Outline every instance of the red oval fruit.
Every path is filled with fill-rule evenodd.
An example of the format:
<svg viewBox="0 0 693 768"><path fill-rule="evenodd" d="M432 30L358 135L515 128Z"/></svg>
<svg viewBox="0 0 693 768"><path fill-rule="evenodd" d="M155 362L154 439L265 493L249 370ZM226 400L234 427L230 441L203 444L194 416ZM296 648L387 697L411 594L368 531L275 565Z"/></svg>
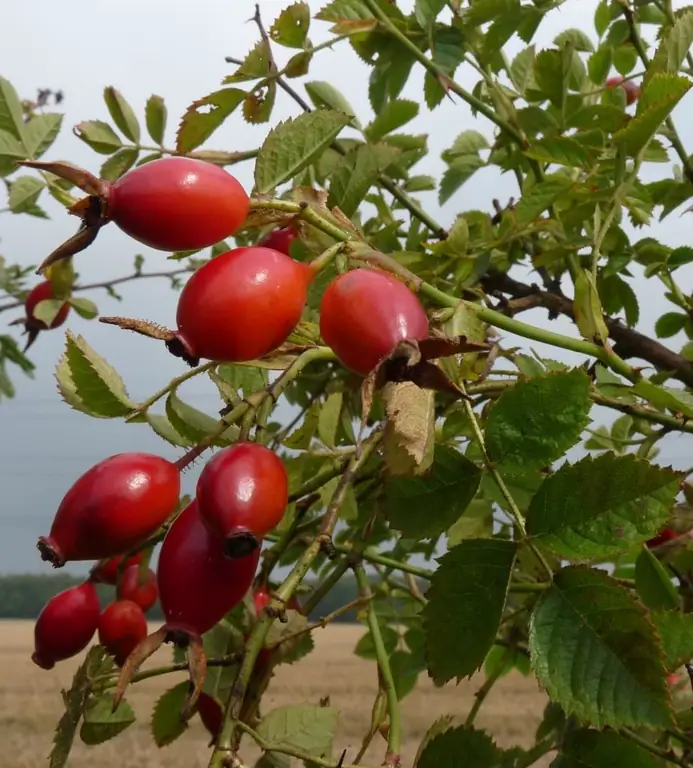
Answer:
<svg viewBox="0 0 693 768"><path fill-rule="evenodd" d="M678 533L669 528L664 528L655 536L646 542L646 546L651 549L662 545L673 539L678 537Z"/></svg>
<svg viewBox="0 0 693 768"><path fill-rule="evenodd" d="M108 560L94 568L91 575L93 580L99 582L111 585L116 585L119 567L125 555L121 554ZM128 558L129 559L123 569L123 572L132 565L138 565L142 558L144 552L140 552Z"/></svg>
<svg viewBox="0 0 693 768"><path fill-rule="evenodd" d="M198 700L197 706L202 723L209 733L212 739L215 740L221 728L223 717L223 711L221 706L217 700L202 691Z"/></svg>
<svg viewBox="0 0 693 768"><path fill-rule="evenodd" d="M197 505L194 501L184 509L170 528L163 543L158 562L157 577L160 601L168 629L198 636L209 630L240 602L251 586L260 556L260 548L241 558L231 560L225 557L222 540L212 534L202 520L198 512Z"/></svg>
<svg viewBox="0 0 693 768"><path fill-rule="evenodd" d="M142 611L146 612L155 604L158 597L158 591L156 575L151 569L148 570L143 581L140 581L140 569L139 565L130 565L123 572L118 592L119 599L134 602L140 607Z"/></svg>
<svg viewBox="0 0 693 768"><path fill-rule="evenodd" d="M607 79L606 84L607 88L621 87L624 91L626 96L626 104L630 105L637 101L641 93L641 89L638 84L631 80L626 80L618 75Z"/></svg>
<svg viewBox="0 0 693 768"><path fill-rule="evenodd" d="M288 477L283 463L271 450L257 443L237 443L218 452L204 467L199 477L196 488L196 498L200 515L213 533L226 541L225 552L232 557L247 554L249 547L255 548L260 540L280 523L288 503Z"/></svg>
<svg viewBox="0 0 693 768"><path fill-rule="evenodd" d="M240 183L221 167L196 159L180 157L166 157L137 167L122 176L108 188L105 216L130 236L142 243L158 250L177 251L202 249L224 240L238 229L246 217L249 209L249 198Z"/></svg>
<svg viewBox="0 0 693 768"><path fill-rule="evenodd" d="M38 547L44 560L48 560L57 568L69 561L105 559L127 551L154 533L177 508L180 494L180 473L174 464L156 455L132 452L114 455L93 466L76 481L63 498L53 522L50 535L39 539Z"/></svg>
<svg viewBox="0 0 693 768"><path fill-rule="evenodd" d="M147 622L143 612L139 605L129 600L119 600L110 604L99 617L98 630L99 641L115 659L118 666L122 666L127 658L134 649L147 635Z"/></svg>
<svg viewBox="0 0 693 768"><path fill-rule="evenodd" d="M44 669L51 669L57 662L76 655L86 648L97 630L100 611L99 601L94 584L89 581L68 589L54 596L43 608L36 622L34 631L35 647L32 659L36 664Z"/></svg>
<svg viewBox="0 0 693 768"><path fill-rule="evenodd" d="M177 340L188 357L223 362L241 362L261 357L281 345L297 325L301 317L312 273L307 265L293 260L279 251L260 247L232 249L211 260L192 275L181 292L177 309Z"/></svg>
<svg viewBox="0 0 693 768"><path fill-rule="evenodd" d="M35 286L26 297L24 305L26 313L26 325L30 330L41 331L57 328L63 324L69 315L70 306L66 301L62 306L49 326L43 321L36 318L33 313L37 305L42 301L54 298L53 287L50 281L44 281Z"/></svg>
<svg viewBox="0 0 693 768"><path fill-rule="evenodd" d="M270 594L267 586L260 586L254 591L253 596L254 605L256 613L259 616L270 601Z"/></svg>
<svg viewBox="0 0 693 768"><path fill-rule="evenodd" d="M321 303L320 329L322 337L332 349L344 366L356 373L366 375L402 341L409 339L420 340L427 337L429 332L428 318L417 296L395 277L385 272L372 269L360 268L341 275L331 282L324 294Z"/></svg>
<svg viewBox="0 0 693 768"><path fill-rule="evenodd" d="M259 243L260 246L275 250L290 256L290 246L297 238L297 233L293 227L286 227L273 230L264 240Z"/></svg>

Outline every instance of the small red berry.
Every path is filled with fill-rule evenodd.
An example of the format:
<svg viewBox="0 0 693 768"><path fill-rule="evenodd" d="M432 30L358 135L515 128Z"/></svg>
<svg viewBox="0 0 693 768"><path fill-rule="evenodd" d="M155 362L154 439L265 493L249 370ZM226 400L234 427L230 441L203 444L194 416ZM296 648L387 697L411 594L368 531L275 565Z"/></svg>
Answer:
<svg viewBox="0 0 693 768"><path fill-rule="evenodd" d="M267 354L282 344L298 324L306 301L307 291L313 274L307 265L293 260L279 251L260 247L232 249L211 260L192 275L181 292L177 309L177 339L167 344L175 355L177 346L182 347L180 355L192 359L206 359L221 362L240 362L255 359Z"/></svg>
<svg viewBox="0 0 693 768"><path fill-rule="evenodd" d="M624 90L626 97L626 104L629 106L633 104L640 97L641 89L639 85L631 80L624 80L624 78L619 76L610 77L606 82L606 87L609 88L620 87Z"/></svg>
<svg viewBox="0 0 693 768"><path fill-rule="evenodd" d="M270 594L267 586L260 586L254 591L253 596L254 605L256 613L259 616L270 601Z"/></svg>
<svg viewBox="0 0 693 768"><path fill-rule="evenodd" d="M62 306L49 326L44 322L36 318L33 313L36 306L42 301L54 298L53 287L50 281L44 281L33 288L25 299L26 321L27 327L40 331L57 328L65 322L69 314L70 306L66 301Z"/></svg>
<svg viewBox="0 0 693 768"><path fill-rule="evenodd" d="M678 533L669 528L664 528L655 536L646 542L646 546L651 549L659 546L673 539L678 537Z"/></svg>
<svg viewBox="0 0 693 768"><path fill-rule="evenodd" d="M43 608L36 622L34 631L35 647L32 659L37 665L45 669L51 669L57 662L76 655L86 648L97 630L100 611L99 601L94 584L90 581L68 589L54 596Z"/></svg>
<svg viewBox="0 0 693 768"><path fill-rule="evenodd" d="M122 176L107 188L105 215L127 234L142 243L156 249L168 251L180 251L201 249L219 242L231 235L241 226L249 210L249 198L240 183L230 174L220 167L200 160L182 157L166 157L137 167Z"/></svg>
<svg viewBox="0 0 693 768"><path fill-rule="evenodd" d="M98 624L98 631L99 641L115 659L118 666L122 666L127 658L134 649L147 635L147 623L143 612L139 605L129 600L119 600L110 604L101 615Z"/></svg>
<svg viewBox="0 0 693 768"><path fill-rule="evenodd" d="M91 578L95 581L111 585L116 585L119 567L125 555L123 554L109 559L103 563L96 566L92 571ZM132 565L137 565L141 560L144 552L140 552L128 558L129 559L123 569L123 572Z"/></svg>
<svg viewBox="0 0 693 768"><path fill-rule="evenodd" d="M374 269L360 268L341 275L331 282L324 294L321 303L320 326L321 335L345 367L360 375L367 375L381 360L389 355L399 342L410 339L420 340L426 338L429 332L428 318L417 296L402 282L390 274Z"/></svg>
<svg viewBox="0 0 693 768"><path fill-rule="evenodd" d="M271 451L258 443L237 443L220 451L206 464L199 477L196 489L196 498L200 515L213 533L226 541L225 550L230 557L244 555L280 522L288 504L288 478L283 462Z"/></svg>
<svg viewBox="0 0 693 768"><path fill-rule="evenodd" d="M243 558L229 559L224 555L224 546L222 540L212 534L203 522L194 501L184 509L170 528L163 543L158 562L157 577L160 600L167 627L172 631L180 631L193 636L201 635L213 627L244 598L251 586L260 556L259 547Z"/></svg>
<svg viewBox="0 0 693 768"><path fill-rule="evenodd" d="M202 691L198 700L197 706L202 723L209 733L212 739L215 740L221 728L223 716L223 711L221 706L218 701Z"/></svg>
<svg viewBox="0 0 693 768"><path fill-rule="evenodd" d="M156 578L156 574L150 569L147 571L143 581L140 581L140 569L139 565L131 565L126 568L122 575L118 591L119 599L134 602L140 607L142 611L146 612L156 603L158 596L158 590Z"/></svg>
<svg viewBox="0 0 693 768"><path fill-rule="evenodd" d="M39 539L38 547L44 560L48 560L57 568L69 561L105 559L126 552L154 533L177 509L180 493L180 474L176 466L162 457L145 453L122 453L108 458L95 465L79 478L68 491L61 502L52 525L50 535Z"/></svg>
<svg viewBox="0 0 693 768"><path fill-rule="evenodd" d="M297 238L297 233L293 227L278 228L273 231L263 240L258 244L260 246L275 250L290 256L290 246Z"/></svg>

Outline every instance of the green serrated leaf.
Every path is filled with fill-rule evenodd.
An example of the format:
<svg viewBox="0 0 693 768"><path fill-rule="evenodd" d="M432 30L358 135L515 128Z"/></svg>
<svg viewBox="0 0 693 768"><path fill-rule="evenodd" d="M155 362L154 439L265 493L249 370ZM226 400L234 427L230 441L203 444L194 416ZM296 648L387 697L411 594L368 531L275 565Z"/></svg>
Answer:
<svg viewBox="0 0 693 768"><path fill-rule="evenodd" d="M324 7L316 14L315 19L332 22L334 26L329 30L337 35L346 32L352 33L360 31L367 31L375 26L376 21L371 13L361 0L333 0Z"/></svg>
<svg viewBox="0 0 693 768"><path fill-rule="evenodd" d="M104 743L114 738L135 722L136 718L131 706L126 700L122 699L116 710L113 712L114 695L110 693L88 700L84 715L84 719L80 731L80 738L85 745L93 746Z"/></svg>
<svg viewBox="0 0 693 768"><path fill-rule="evenodd" d="M82 317L86 319L92 319L98 315L98 306L92 301L82 297L76 297L72 296L68 301L75 311Z"/></svg>
<svg viewBox="0 0 693 768"><path fill-rule="evenodd" d="M67 330L65 351L56 368L56 377L59 390L64 400L73 408L98 418L110 418L127 416L136 407L129 397L123 381L116 371L79 336L75 337L71 332Z"/></svg>
<svg viewBox="0 0 693 768"><path fill-rule="evenodd" d="M349 115L327 110L317 110L280 123L268 134L261 148L255 165L255 178L256 192L262 194L271 192L278 186L294 177L328 147L350 120Z"/></svg>
<svg viewBox="0 0 693 768"><path fill-rule="evenodd" d="M283 444L288 448L305 450L309 448L313 437L318 427L321 407L319 401L314 401L306 412L301 426L283 440Z"/></svg>
<svg viewBox="0 0 693 768"><path fill-rule="evenodd" d="M269 36L275 42L281 45L292 48L304 48L310 26L310 8L307 2L295 2L282 10L270 29Z"/></svg>
<svg viewBox="0 0 693 768"><path fill-rule="evenodd" d="M139 156L139 149L132 147L126 147L117 151L108 158L102 165L100 171L100 177L108 181L114 181L124 174L134 166Z"/></svg>
<svg viewBox="0 0 693 768"><path fill-rule="evenodd" d="M337 710L327 707L307 705L291 705L276 708L263 717L256 729L262 738L276 746L280 745L300 750L316 757L331 758L334 733L338 718Z"/></svg>
<svg viewBox="0 0 693 768"><path fill-rule="evenodd" d="M52 144L53 144L59 133L62 125L63 115L56 113L41 113L33 116L24 126L24 143L28 156L35 159L39 159Z"/></svg>
<svg viewBox="0 0 693 768"><path fill-rule="evenodd" d="M485 165L485 161L476 154L469 154L457 157L451 162L441 178L439 193L439 204L443 205L459 190L461 186L473 176L475 172Z"/></svg>
<svg viewBox="0 0 693 768"><path fill-rule="evenodd" d="M459 518L476 494L481 476L481 470L453 447L438 445L430 472L421 477L392 477L385 483L385 511L392 527L402 532L405 537L414 539L433 538L443 533Z"/></svg>
<svg viewBox="0 0 693 768"><path fill-rule="evenodd" d="M527 149L523 151L526 156L539 161L568 167L589 168L595 160L595 154L592 149L580 143L576 139L568 137L553 137L536 141Z"/></svg>
<svg viewBox="0 0 693 768"><path fill-rule="evenodd" d="M661 642L664 655L666 673L673 673L685 663L693 659L693 614L669 611L650 615Z"/></svg>
<svg viewBox="0 0 693 768"><path fill-rule="evenodd" d="M588 456L573 465L566 463L553 475L545 479L530 503L526 520L528 534L555 553L571 559L605 559L624 552L654 536L666 523L679 488L681 475L668 468L663 468L631 455L617 456L611 452L596 457Z"/></svg>
<svg viewBox="0 0 693 768"><path fill-rule="evenodd" d="M530 45L518 53L513 60L509 69L509 74L513 84L520 94L523 96L528 88L538 88L534 78L534 68L535 64L536 50L534 45Z"/></svg>
<svg viewBox="0 0 693 768"><path fill-rule="evenodd" d="M360 129L361 125L356 116L356 112L340 91L330 83L326 81L310 81L304 84L305 89L314 105L319 109L326 109L331 110L348 115L351 119L351 124L356 128Z"/></svg>
<svg viewBox="0 0 693 768"><path fill-rule="evenodd" d="M583 368L576 368L571 371L553 373L519 382L513 387L503 392L490 411L485 430L488 450L491 459L508 471L523 472L548 466L579 441L581 434L588 423L592 402L590 398L590 380Z"/></svg>
<svg viewBox="0 0 693 768"><path fill-rule="evenodd" d="M45 187L45 182L37 178L29 176L21 176L14 179L10 185L8 197L8 202L10 210L14 213L25 213L35 205L41 193Z"/></svg>
<svg viewBox="0 0 693 768"><path fill-rule="evenodd" d="M422 613L426 638L426 657L430 676L438 683L471 675L480 668L495 640L503 611L511 573L517 552L517 543L499 539L470 539L462 542L450 550L438 560L439 565L432 578L427 596L428 602Z"/></svg>
<svg viewBox="0 0 693 768"><path fill-rule="evenodd" d="M533 668L542 686L565 711L598 728L632 726L670 727L673 720L668 689L664 677L662 655L653 627L647 618L645 609L625 589L603 572L583 567L570 567L555 574L552 588L541 598L531 617L529 642Z"/></svg>
<svg viewBox="0 0 693 768"><path fill-rule="evenodd" d="M560 752L552 764L552 768L614 768L618 766L627 766L631 768L661 768L660 762L651 754L637 744L611 731L602 732L591 729L567 730L566 736L561 743Z"/></svg>
<svg viewBox="0 0 693 768"><path fill-rule="evenodd" d="M80 123L75 126L73 130L76 135L96 152L108 155L113 153L117 150L122 147L122 142L110 125L100 120L93 120Z"/></svg>
<svg viewBox="0 0 693 768"><path fill-rule="evenodd" d="M322 407L320 411L317 430L320 440L329 447L335 447L337 432L339 426L343 400L343 392L335 392L330 394Z"/></svg>
<svg viewBox="0 0 693 768"><path fill-rule="evenodd" d="M362 145L348 153L332 174L330 188L330 204L338 206L346 216L352 217L364 199L369 190L377 181L379 176L399 155L399 150L386 144L374 144Z"/></svg>
<svg viewBox="0 0 693 768"><path fill-rule="evenodd" d="M160 748L172 743L187 730L188 724L182 720L181 715L189 690L189 682L181 682L161 695L157 700L153 711L151 723L151 731L155 744Z"/></svg>
<svg viewBox="0 0 693 768"><path fill-rule="evenodd" d="M635 568L635 581L638 594L644 605L652 611L665 611L678 609L681 605L681 599L672 581L670 576L657 558L647 547L643 548L636 561Z"/></svg>
<svg viewBox="0 0 693 768"><path fill-rule="evenodd" d="M5 131L17 139L22 144L24 143L25 131L21 102L17 93L13 85L6 79L0 76L0 131Z"/></svg>
<svg viewBox="0 0 693 768"><path fill-rule="evenodd" d="M166 415L172 426L179 434L195 443L200 441L218 429L219 421L179 399L175 389L169 395L166 401ZM238 427L233 425L222 435L221 440L232 439L238 434Z"/></svg>
<svg viewBox="0 0 693 768"><path fill-rule="evenodd" d="M7 132L0 130L0 177L4 177L10 174L16 170L16 161L26 159L27 153L21 143L13 136Z"/></svg>
<svg viewBox="0 0 693 768"><path fill-rule="evenodd" d="M365 135L369 142L376 143L389 134L405 125L415 118L419 113L419 106L416 102L404 99L395 99L390 101L368 126L365 128Z"/></svg>
<svg viewBox="0 0 693 768"><path fill-rule="evenodd" d="M159 145L163 144L167 120L167 109L163 97L153 94L147 101L145 108L145 119L148 132L151 138Z"/></svg>
<svg viewBox="0 0 693 768"><path fill-rule="evenodd" d="M235 88L225 88L214 92L192 103L185 112L178 127L176 148L179 153L188 153L201 145L211 136L245 99L247 95L246 91Z"/></svg>
<svg viewBox="0 0 693 768"><path fill-rule="evenodd" d="M687 315L681 313L669 312L659 317L655 324L655 333L658 338L670 338L683 330L688 320Z"/></svg>
<svg viewBox="0 0 693 768"><path fill-rule="evenodd" d="M133 143L138 144L140 139L140 128L138 120L131 106L119 91L111 86L109 86L104 89L103 97L110 115L118 129Z"/></svg>
<svg viewBox="0 0 693 768"><path fill-rule="evenodd" d="M437 733L430 738L426 737L426 745L420 752L415 764L415 768L451 768L463 765L467 768L493 768L500 765L501 753L490 736L484 731L471 727L462 726L455 728L448 728Z"/></svg>
<svg viewBox="0 0 693 768"><path fill-rule="evenodd" d="M188 447L194 444L191 440L181 435L173 426L165 415L147 412L146 417L146 421L157 435L171 444L180 447Z"/></svg>
<svg viewBox="0 0 693 768"><path fill-rule="evenodd" d="M519 227L524 227L535 221L541 214L554 204L558 197L569 188L565 179L549 179L533 186L526 192L522 196L515 208L515 217Z"/></svg>
<svg viewBox="0 0 693 768"><path fill-rule="evenodd" d="M422 28L427 29L436 19L446 5L446 0L416 0L414 12L417 21Z"/></svg>

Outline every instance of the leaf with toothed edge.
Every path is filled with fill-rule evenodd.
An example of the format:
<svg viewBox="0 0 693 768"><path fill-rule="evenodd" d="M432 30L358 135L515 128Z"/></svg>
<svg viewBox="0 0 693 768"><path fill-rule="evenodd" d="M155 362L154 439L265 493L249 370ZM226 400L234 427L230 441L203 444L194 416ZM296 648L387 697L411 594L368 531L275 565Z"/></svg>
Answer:
<svg viewBox="0 0 693 768"><path fill-rule="evenodd" d="M665 668L667 673L671 673L677 670L683 664L693 659L693 614L689 613L685 614L673 611L652 613L651 617L658 635L661 639L665 660Z"/></svg>
<svg viewBox="0 0 693 768"><path fill-rule="evenodd" d="M463 765L469 768L494 768L501 765L501 752L491 738L486 732L472 727L462 726L443 730L437 722L433 727L437 729L432 737L425 736L426 743L417 758L416 768L437 768L457 765L457 757L464 755Z"/></svg>
<svg viewBox="0 0 693 768"><path fill-rule="evenodd" d="M661 768L661 762L639 745L614 732L601 732L586 728L575 730L569 730L561 744L560 751L551 768L613 768L617 766L628 766L628 768Z"/></svg>
<svg viewBox="0 0 693 768"><path fill-rule="evenodd" d="M666 728L672 725L671 697L665 680L664 661L659 639L643 605L606 573L583 566L563 568L555 574L552 587L543 595L533 612L530 621L529 643L532 665L540 683L547 691L551 699L561 705L567 714L577 716L584 722L599 728L628 726Z"/></svg>
<svg viewBox="0 0 693 768"><path fill-rule="evenodd" d="M219 428L219 421L191 406L180 399L174 389L169 395L166 402L166 415L174 430L194 444L204 439ZM219 443L224 444L229 441L234 441L240 431L236 425L231 425L218 440Z"/></svg>
<svg viewBox="0 0 693 768"><path fill-rule="evenodd" d="M334 733L338 718L338 712L334 708L313 706L307 705L291 705L279 707L266 714L257 726L257 731L263 739L276 746L282 746L301 750L315 757L330 759L332 753Z"/></svg>
<svg viewBox="0 0 693 768"><path fill-rule="evenodd" d="M244 90L233 88L225 88L214 92L192 103L182 118L178 129L176 149L181 153L189 152L203 144L246 98L247 94Z"/></svg>
<svg viewBox="0 0 693 768"><path fill-rule="evenodd" d="M123 381L117 372L79 336L75 337L71 332L67 330L65 351L58 364L55 374L59 390L64 400L74 409L98 418L111 418L127 416L137 405L131 401Z"/></svg>
<svg viewBox="0 0 693 768"><path fill-rule="evenodd" d="M84 712L84 717L80 732L80 737L83 743L90 746L101 744L114 738L135 722L136 718L131 706L125 699L121 700L117 708L113 710L114 698L112 692L88 699Z"/></svg>
<svg viewBox="0 0 693 768"><path fill-rule="evenodd" d="M160 748L171 744L187 730L189 724L183 721L180 716L188 693L189 684L186 680L164 692L156 701L152 715L151 724L151 734L156 745Z"/></svg>

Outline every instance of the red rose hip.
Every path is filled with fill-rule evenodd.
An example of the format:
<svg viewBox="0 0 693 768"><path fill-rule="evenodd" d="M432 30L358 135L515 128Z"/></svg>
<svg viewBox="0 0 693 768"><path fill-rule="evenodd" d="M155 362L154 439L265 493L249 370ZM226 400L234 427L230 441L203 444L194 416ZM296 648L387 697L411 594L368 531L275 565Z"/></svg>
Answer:
<svg viewBox="0 0 693 768"><path fill-rule="evenodd" d="M282 344L298 324L306 301L307 290L313 275L307 265L293 260L279 251L261 247L235 248L216 257L195 272L183 288L178 303L176 340L167 343L173 354L179 346L183 357L197 359L201 358L221 362L239 362L251 360L267 354Z"/></svg>
<svg viewBox="0 0 693 768"><path fill-rule="evenodd" d="M197 482L196 499L200 515L212 532L225 540L225 553L231 557L240 556L257 547L260 540L281 521L288 502L288 477L282 461L271 451L262 445L254 443L237 443L216 454L204 467Z"/></svg>
<svg viewBox="0 0 693 768"><path fill-rule="evenodd" d="M48 560L57 568L69 561L105 559L123 553L140 543L155 532L178 507L180 492L180 473L175 465L161 457L145 453L122 453L108 458L95 465L79 478L65 495L55 516L49 536L39 539L38 547L44 560Z"/></svg>
<svg viewBox="0 0 693 768"><path fill-rule="evenodd" d="M646 542L646 546L651 549L662 545L673 539L677 538L679 534L671 529L665 527L657 534Z"/></svg>
<svg viewBox="0 0 693 768"><path fill-rule="evenodd" d="M178 517L169 530L163 543L158 562L157 577L160 601L168 630L198 637L213 627L241 601L251 586L259 560L260 548L256 549L246 556L232 560L225 557L223 541L213 534L203 522L198 512L197 504L194 500Z"/></svg>
<svg viewBox="0 0 693 768"><path fill-rule="evenodd" d="M134 168L107 187L105 210L105 217L137 241L156 249L168 251L197 250L218 243L234 233L246 218L249 208L249 198L240 183L230 174L218 166L196 159L181 157L166 157Z"/></svg>
<svg viewBox="0 0 693 768"><path fill-rule="evenodd" d="M345 367L358 374L366 376L384 358L390 354L399 342L410 339L421 340L429 335L428 318L417 296L403 283L394 276L379 270L360 268L341 275L331 282L322 298L320 314L320 330L323 338Z"/></svg>
<svg viewBox="0 0 693 768"><path fill-rule="evenodd" d="M147 635L147 623L143 612L139 605L129 600L119 600L110 604L100 616L98 624L98 635L100 644L104 646L108 652L114 656L117 664L121 667L129 655Z"/></svg>
<svg viewBox="0 0 693 768"><path fill-rule="evenodd" d="M37 665L45 669L50 669L59 661L75 656L87 647L97 629L100 611L99 601L94 584L90 581L68 589L54 596L43 608L36 622L34 631L35 649L32 659Z"/></svg>
<svg viewBox="0 0 693 768"><path fill-rule="evenodd" d="M263 240L259 244L260 246L272 249L290 256L290 246L297 238L297 233L293 227L278 228L272 232Z"/></svg>
<svg viewBox="0 0 693 768"><path fill-rule="evenodd" d="M50 281L45 281L35 286L30 292L26 298L24 304L26 312L26 324L28 328L40 331L57 328L65 322L69 314L70 306L66 301L62 306L49 326L44 321L37 319L34 315L34 311L37 305L42 301L54 298L53 287Z"/></svg>
<svg viewBox="0 0 693 768"><path fill-rule="evenodd" d="M131 565L126 568L122 575L118 591L119 599L133 602L137 604L145 613L155 604L158 597L158 591L156 574L149 568L141 581L139 565Z"/></svg>
<svg viewBox="0 0 693 768"><path fill-rule="evenodd" d="M221 706L216 699L203 692L200 695L197 705L201 721L213 740L215 740L221 728L223 716L223 711Z"/></svg>
<svg viewBox="0 0 693 768"><path fill-rule="evenodd" d="M112 558L96 566L92 571L92 580L111 585L116 585L120 564L126 555L122 554ZM138 565L142 558L144 552L139 552L129 558L123 569L123 574L130 565Z"/></svg>
<svg viewBox="0 0 693 768"><path fill-rule="evenodd" d="M625 80L619 76L610 77L606 82L606 87L609 88L620 87L624 90L626 97L626 104L629 106L633 104L640 97L641 89L639 85L631 80Z"/></svg>

